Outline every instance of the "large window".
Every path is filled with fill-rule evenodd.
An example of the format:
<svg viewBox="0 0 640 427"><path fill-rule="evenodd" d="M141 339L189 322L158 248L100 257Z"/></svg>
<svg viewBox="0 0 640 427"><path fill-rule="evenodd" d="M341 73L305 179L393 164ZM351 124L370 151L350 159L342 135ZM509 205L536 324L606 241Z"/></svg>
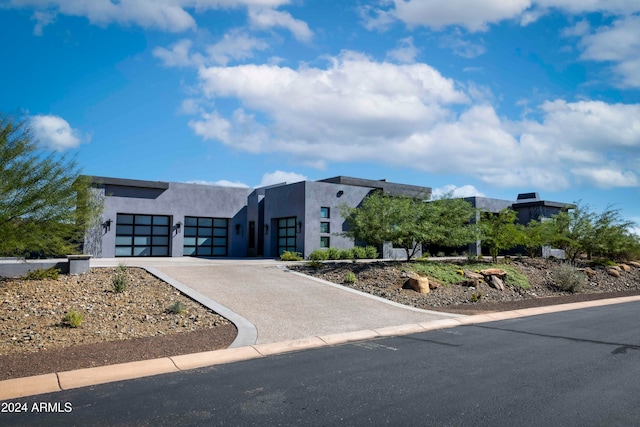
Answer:
<svg viewBox="0 0 640 427"><path fill-rule="evenodd" d="M283 218L278 220L278 255L280 255L285 251L296 252L296 217L291 217L289 218Z"/></svg>
<svg viewBox="0 0 640 427"><path fill-rule="evenodd" d="M330 208L328 207L321 207L320 210L320 217L323 218L330 218Z"/></svg>
<svg viewBox="0 0 640 427"><path fill-rule="evenodd" d="M115 254L117 257L122 256L136 257L151 256L169 256L170 228L170 223L169 216L159 215L123 214L117 214L116 229L116 241Z"/></svg>
<svg viewBox="0 0 640 427"><path fill-rule="evenodd" d="M330 233L330 223L328 222L321 222L320 225L320 233Z"/></svg>
<svg viewBox="0 0 640 427"><path fill-rule="evenodd" d="M228 219L224 218L192 217L185 217L184 232L184 243L183 254L186 256L227 256L228 238Z"/></svg>

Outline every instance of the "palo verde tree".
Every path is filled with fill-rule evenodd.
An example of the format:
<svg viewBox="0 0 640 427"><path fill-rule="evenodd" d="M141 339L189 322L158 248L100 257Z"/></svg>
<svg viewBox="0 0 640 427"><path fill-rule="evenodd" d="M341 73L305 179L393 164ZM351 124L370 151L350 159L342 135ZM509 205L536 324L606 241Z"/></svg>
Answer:
<svg viewBox="0 0 640 427"><path fill-rule="evenodd" d="M401 196L391 196L378 191L367 196L359 207L353 208L342 206L341 213L349 225L349 229L343 235L375 245L390 242L396 247L405 249L407 260L413 259L422 243L453 246L463 245L475 239L472 227L469 223L475 212L470 204L461 199L454 199L447 197L427 203L420 199Z"/></svg>
<svg viewBox="0 0 640 427"><path fill-rule="evenodd" d="M87 208L78 208L78 200L82 201L88 190L88 181L80 178L75 162L62 155L55 153L45 153L41 151L26 122L15 117L0 113L0 256L57 256L76 252L83 235L85 222L90 213Z"/></svg>
<svg viewBox="0 0 640 427"><path fill-rule="evenodd" d="M481 236L482 244L488 247L493 262L497 262L497 256L500 251L510 249L523 242L523 237L522 229L516 223L517 217L517 213L510 208L506 208L497 213L485 212L479 225Z"/></svg>

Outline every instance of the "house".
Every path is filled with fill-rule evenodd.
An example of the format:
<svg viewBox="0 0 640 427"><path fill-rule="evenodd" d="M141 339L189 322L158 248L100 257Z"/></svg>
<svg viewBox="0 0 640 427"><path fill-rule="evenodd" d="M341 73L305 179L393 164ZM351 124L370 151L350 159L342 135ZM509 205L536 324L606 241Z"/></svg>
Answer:
<svg viewBox="0 0 640 427"><path fill-rule="evenodd" d="M341 214L341 206L356 207L373 191L381 191L387 194L414 197L427 201L431 195L431 188L390 182L341 176L314 181L283 183L255 189L92 176L93 197L102 208L101 218L85 235L84 252L95 257L177 257L186 256L209 257L277 257L285 251L300 252L306 259L314 250L331 247L341 249L353 248L354 242L341 234L348 226ZM521 222L548 217L566 208L567 204L541 200L536 193L519 194L517 202L481 197L466 198L473 206L484 211L498 212L507 206L517 210ZM404 249L394 248L388 243L379 248L382 258L404 258ZM470 245L470 253L480 254L480 242Z"/></svg>
<svg viewBox="0 0 640 427"><path fill-rule="evenodd" d="M85 239L84 252L96 257L189 256L212 257L278 257L284 250L300 252L305 258L316 249L332 247L342 249L354 247L354 241L340 235L347 225L341 214L341 206L357 207L371 191L382 191L386 194L430 198L432 188L341 176L321 180L279 184L254 189L91 176L93 195L103 207L101 221L89 230ZM387 244L381 248L384 258L401 257L403 253Z"/></svg>

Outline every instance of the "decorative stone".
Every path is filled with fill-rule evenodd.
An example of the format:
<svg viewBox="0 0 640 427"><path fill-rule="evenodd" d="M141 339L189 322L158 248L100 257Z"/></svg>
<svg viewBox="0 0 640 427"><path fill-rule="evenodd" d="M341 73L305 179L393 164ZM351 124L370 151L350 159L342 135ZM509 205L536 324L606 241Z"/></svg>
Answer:
<svg viewBox="0 0 640 427"><path fill-rule="evenodd" d="M490 286L498 290L503 291L504 291L505 287L504 283L500 277L496 275L492 275L489 282Z"/></svg>
<svg viewBox="0 0 640 427"><path fill-rule="evenodd" d="M408 279L407 283L408 287L419 293L429 293L430 291L429 281L427 277L417 276L414 275Z"/></svg>
<svg viewBox="0 0 640 427"><path fill-rule="evenodd" d="M629 265L623 264L619 264L618 267L619 267L626 272L630 272L631 271L631 267Z"/></svg>
<svg viewBox="0 0 640 427"><path fill-rule="evenodd" d="M607 268L607 273L611 276L618 278L621 276L620 270L615 268L609 268L608 270Z"/></svg>
<svg viewBox="0 0 640 427"><path fill-rule="evenodd" d="M594 277L596 275L596 271L590 268L591 267L586 267L584 270L585 274L589 277Z"/></svg>
<svg viewBox="0 0 640 427"><path fill-rule="evenodd" d="M630 262L628 262L628 264L634 267L639 268L640 268L640 262L632 261Z"/></svg>
<svg viewBox="0 0 640 427"><path fill-rule="evenodd" d="M505 270L494 268L490 268L492 269L485 269L480 271L480 273L484 276L496 276L500 278L504 277L507 274Z"/></svg>

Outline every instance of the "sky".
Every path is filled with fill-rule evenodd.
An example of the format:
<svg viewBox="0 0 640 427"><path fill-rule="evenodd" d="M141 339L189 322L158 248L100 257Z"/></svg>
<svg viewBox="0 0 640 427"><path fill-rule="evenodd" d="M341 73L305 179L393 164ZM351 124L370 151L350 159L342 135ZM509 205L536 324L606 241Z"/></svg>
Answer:
<svg viewBox="0 0 640 427"><path fill-rule="evenodd" d="M21 115L30 125L43 151L55 151L75 157L84 174L134 179L202 183L250 187L343 175L433 187L435 195L480 196L514 200L518 193L536 191L547 201L580 202L599 212L612 205L627 219L640 222L640 0L379 0L375 1L287 0L0 0L0 31L3 65L0 69L0 112Z"/></svg>

